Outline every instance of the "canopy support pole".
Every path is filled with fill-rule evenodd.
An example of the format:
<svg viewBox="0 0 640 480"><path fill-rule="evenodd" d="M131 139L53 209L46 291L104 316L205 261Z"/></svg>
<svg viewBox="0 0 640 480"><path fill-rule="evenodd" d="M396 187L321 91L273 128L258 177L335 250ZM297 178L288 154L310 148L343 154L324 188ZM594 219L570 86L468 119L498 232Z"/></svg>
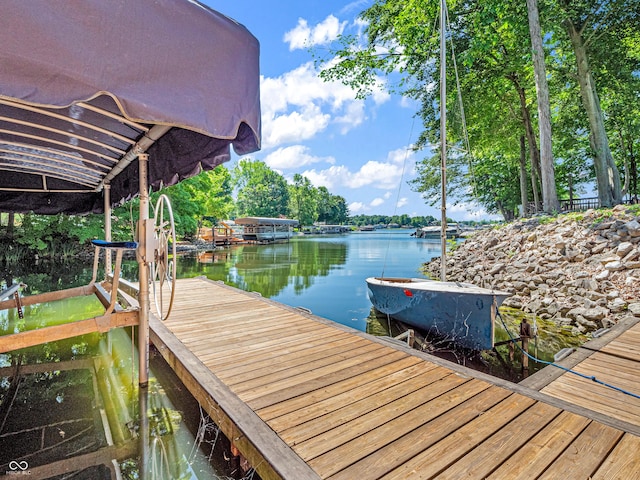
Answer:
<svg viewBox="0 0 640 480"><path fill-rule="evenodd" d="M148 154L142 153L138 153L139 167L139 186L140 202L139 206L138 241L138 249L137 256L139 275L139 296L138 294L139 308L138 348L139 356L139 387L146 387L148 383L149 349L149 311L150 307L149 290L149 262L147 256L147 228L149 216L148 166Z"/></svg>
<svg viewBox="0 0 640 480"><path fill-rule="evenodd" d="M112 240L111 206L110 193L110 183L105 183L103 195L104 203L104 226L105 240L109 242ZM111 273L112 275L112 260L111 249L107 248L105 251L105 278L108 278Z"/></svg>

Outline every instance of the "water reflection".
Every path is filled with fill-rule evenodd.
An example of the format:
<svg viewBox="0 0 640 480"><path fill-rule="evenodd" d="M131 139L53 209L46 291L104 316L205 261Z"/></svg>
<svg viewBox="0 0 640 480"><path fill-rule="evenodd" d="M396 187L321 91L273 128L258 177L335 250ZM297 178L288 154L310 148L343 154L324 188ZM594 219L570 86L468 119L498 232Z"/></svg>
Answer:
<svg viewBox="0 0 640 480"><path fill-rule="evenodd" d="M220 250L201 252L196 255L183 257L179 264L180 277L189 277L204 275L213 280L219 280L246 291L256 291L269 298L275 297L290 285L296 293L300 294L314 284L316 278L328 275L334 269L346 262L348 247L347 243L301 241L294 241L286 243L263 245L242 245Z"/></svg>

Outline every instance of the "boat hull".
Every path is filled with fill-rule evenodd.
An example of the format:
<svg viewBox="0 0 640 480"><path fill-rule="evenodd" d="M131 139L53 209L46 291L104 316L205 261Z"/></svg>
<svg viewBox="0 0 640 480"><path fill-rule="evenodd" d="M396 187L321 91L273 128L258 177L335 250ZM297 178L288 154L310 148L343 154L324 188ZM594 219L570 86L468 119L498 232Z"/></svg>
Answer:
<svg viewBox="0 0 640 480"><path fill-rule="evenodd" d="M497 308L510 294L481 288L472 285L453 282L441 282L424 279L398 278L378 278L372 277L367 279L368 292L369 298L376 310L393 318L417 328L434 333L444 339L463 347L475 350L486 350L494 347L494 324Z"/></svg>

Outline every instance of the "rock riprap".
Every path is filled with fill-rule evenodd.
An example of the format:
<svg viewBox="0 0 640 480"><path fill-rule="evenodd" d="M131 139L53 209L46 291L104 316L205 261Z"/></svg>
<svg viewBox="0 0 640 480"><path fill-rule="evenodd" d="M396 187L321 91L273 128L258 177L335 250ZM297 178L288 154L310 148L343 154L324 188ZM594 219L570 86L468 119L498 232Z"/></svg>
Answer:
<svg viewBox="0 0 640 480"><path fill-rule="evenodd" d="M491 229L477 232L447 255L447 280L473 283L480 286L508 291L513 295L502 304L552 320L561 326L570 326L580 333L587 333L616 323L626 316L640 316L640 209L635 206L618 206L608 210L595 210L558 216L553 218L545 217L526 219ZM434 278L439 278L440 258L425 265L425 273Z"/></svg>

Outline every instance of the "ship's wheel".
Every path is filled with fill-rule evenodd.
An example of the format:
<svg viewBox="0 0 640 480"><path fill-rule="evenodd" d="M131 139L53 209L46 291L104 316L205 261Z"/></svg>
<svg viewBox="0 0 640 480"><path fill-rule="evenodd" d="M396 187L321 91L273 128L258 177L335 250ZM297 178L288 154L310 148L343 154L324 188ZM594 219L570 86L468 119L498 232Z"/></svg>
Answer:
<svg viewBox="0 0 640 480"><path fill-rule="evenodd" d="M150 274L156 313L163 321L169 317L174 301L176 281L176 238L174 218L169 198L163 194L157 200L154 213L154 230L153 234L154 242L153 250L154 250Z"/></svg>

